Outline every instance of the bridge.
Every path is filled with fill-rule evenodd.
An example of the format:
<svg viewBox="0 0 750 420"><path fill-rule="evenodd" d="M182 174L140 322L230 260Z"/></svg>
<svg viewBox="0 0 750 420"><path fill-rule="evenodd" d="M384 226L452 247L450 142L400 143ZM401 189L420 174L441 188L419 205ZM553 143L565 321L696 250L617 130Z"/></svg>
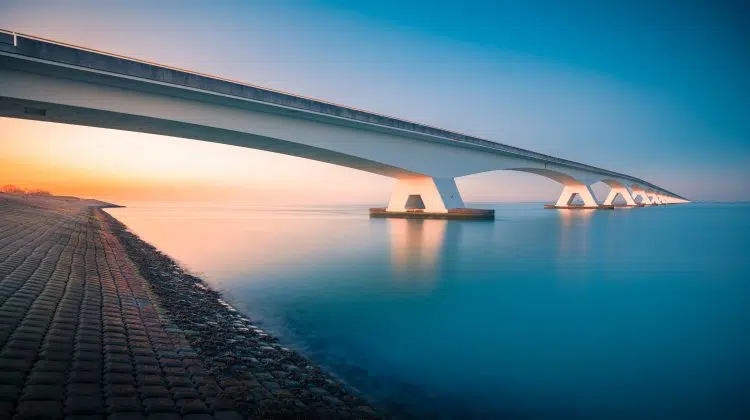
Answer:
<svg viewBox="0 0 750 420"><path fill-rule="evenodd" d="M466 208L455 182L456 177L496 170L510 170L536 174L557 181L563 189L553 208L612 209L618 196L620 205L634 207L688 202L684 197L636 177L430 126L222 78L0 29L0 116L124 130L200 140L263 150L331 163L395 178L397 182L387 207L370 210L373 216L484 218L493 217L491 212ZM601 181L610 187L609 195L599 204L590 186Z"/></svg>

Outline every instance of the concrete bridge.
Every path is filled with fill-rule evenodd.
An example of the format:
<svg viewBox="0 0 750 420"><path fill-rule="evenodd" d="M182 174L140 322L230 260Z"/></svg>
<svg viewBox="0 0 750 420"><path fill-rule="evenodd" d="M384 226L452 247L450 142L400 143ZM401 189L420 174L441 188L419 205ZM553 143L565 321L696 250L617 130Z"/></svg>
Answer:
<svg viewBox="0 0 750 420"><path fill-rule="evenodd" d="M496 170L508 170L532 173L557 181L563 189L553 208L612 208L616 197L622 197L624 207L688 202L683 197L636 177L421 124L216 77L7 31L0 31L0 116L125 130L207 141L263 150L327 162L396 178L397 182L388 206L372 213L381 216L489 217L491 213L466 209L455 182L456 177ZM601 181L611 188L603 203L598 203L589 186ZM573 204L577 196L584 204Z"/></svg>

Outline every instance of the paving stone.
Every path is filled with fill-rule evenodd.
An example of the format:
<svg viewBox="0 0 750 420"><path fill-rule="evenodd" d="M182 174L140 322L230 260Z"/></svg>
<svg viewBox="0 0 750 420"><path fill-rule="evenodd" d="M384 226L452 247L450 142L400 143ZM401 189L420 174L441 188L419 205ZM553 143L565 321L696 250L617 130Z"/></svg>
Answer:
<svg viewBox="0 0 750 420"><path fill-rule="evenodd" d="M11 339L11 341L8 341L5 345L5 349L9 350L13 350L30 351L35 352L39 347L39 342L35 341L24 341L15 339Z"/></svg>
<svg viewBox="0 0 750 420"><path fill-rule="evenodd" d="M181 360L177 359L166 358L162 358L160 359L159 360L159 364L164 367L182 367L184 366Z"/></svg>
<svg viewBox="0 0 750 420"><path fill-rule="evenodd" d="M98 398L91 398L91 396L83 395L70 395L65 401L65 411L69 414L99 414L104 412L102 400Z"/></svg>
<svg viewBox="0 0 750 420"><path fill-rule="evenodd" d="M196 413L195 414L191 414L183 415L182 420L213 420L216 418L215 417L209 414L204 413L200 414Z"/></svg>
<svg viewBox="0 0 750 420"><path fill-rule="evenodd" d="M66 386L68 396L94 396L99 397L101 394L101 389L98 384L82 383L71 383Z"/></svg>
<svg viewBox="0 0 750 420"><path fill-rule="evenodd" d="M145 420L147 417L143 413L139 412L116 412L118 413L113 413L108 416L106 420Z"/></svg>
<svg viewBox="0 0 750 420"><path fill-rule="evenodd" d="M136 381L132 374L122 373L106 373L104 376L104 381L109 384L135 384Z"/></svg>
<svg viewBox="0 0 750 420"><path fill-rule="evenodd" d="M132 350L132 354L136 356L142 356L155 357L155 354L153 350L149 348L133 348Z"/></svg>
<svg viewBox="0 0 750 420"><path fill-rule="evenodd" d="M34 401L32 402L21 402L17 408L17 415L13 418L18 420L25 419L62 419L63 416L61 403L56 401Z"/></svg>
<svg viewBox="0 0 750 420"><path fill-rule="evenodd" d="M118 354L129 354L129 350L127 346L123 345L105 345L103 350L107 353Z"/></svg>
<svg viewBox="0 0 750 420"><path fill-rule="evenodd" d="M228 410L232 410L236 408L234 401L226 398L217 398L209 400L209 404L212 409L216 411Z"/></svg>
<svg viewBox="0 0 750 420"><path fill-rule="evenodd" d="M74 349L74 342L57 342L47 342L42 346L42 350L53 352L59 352L72 353Z"/></svg>
<svg viewBox="0 0 750 420"><path fill-rule="evenodd" d="M171 387L187 387L192 386L191 380L186 376L166 376L166 380L167 384Z"/></svg>
<svg viewBox="0 0 750 420"><path fill-rule="evenodd" d="M78 335L76 340L79 344L95 346L101 349L101 345L102 339L99 335ZM77 348L82 349L80 346Z"/></svg>
<svg viewBox="0 0 750 420"><path fill-rule="evenodd" d="M21 390L21 386L13 385L0 385L0 401L15 401L20 394Z"/></svg>
<svg viewBox="0 0 750 420"><path fill-rule="evenodd" d="M26 386L20 399L22 401L64 401L65 389L62 385L57 385L30 385Z"/></svg>
<svg viewBox="0 0 750 420"><path fill-rule="evenodd" d="M40 359L44 360L57 361L69 361L73 359L72 353L63 351L53 351L43 350L40 354Z"/></svg>
<svg viewBox="0 0 750 420"><path fill-rule="evenodd" d="M31 369L32 361L28 359L22 359L0 358L0 372L29 372Z"/></svg>
<svg viewBox="0 0 750 420"><path fill-rule="evenodd" d="M26 378L26 374L24 372L13 371L9 372L4 372L0 377L0 385L11 385L22 386L25 382Z"/></svg>
<svg viewBox="0 0 750 420"><path fill-rule="evenodd" d="M68 363L60 361L41 360L34 364L34 370L44 371L59 372L66 372L68 369Z"/></svg>
<svg viewBox="0 0 750 420"><path fill-rule="evenodd" d="M101 382L101 374L97 371L78 370L70 372L70 381L76 383L86 383L97 384Z"/></svg>
<svg viewBox="0 0 750 420"><path fill-rule="evenodd" d="M136 379L140 387L141 386L162 385L166 384L164 378L158 375L138 375Z"/></svg>
<svg viewBox="0 0 750 420"><path fill-rule="evenodd" d="M199 399L195 398L190 399L181 399L177 400L177 405L183 415L190 414L210 413L209 409L205 403Z"/></svg>
<svg viewBox="0 0 750 420"><path fill-rule="evenodd" d="M22 326L17 328L13 336L12 341L28 342L32 343L34 349L36 349L41 343L45 333L44 329L32 329L26 328L26 329Z"/></svg>
<svg viewBox="0 0 750 420"><path fill-rule="evenodd" d="M148 398L169 397L170 393L166 387L162 386L143 386L138 388L138 392L142 398Z"/></svg>
<svg viewBox="0 0 750 420"><path fill-rule="evenodd" d="M131 363L131 359L129 355L127 354L117 354L109 353L105 355L104 359L105 363L122 363L129 364Z"/></svg>
<svg viewBox="0 0 750 420"><path fill-rule="evenodd" d="M14 407L14 403L9 401L4 401L0 400L0 420L9 420L12 418Z"/></svg>
<svg viewBox="0 0 750 420"><path fill-rule="evenodd" d="M135 356L133 359L134 364L136 364L136 366L158 366L159 362L157 358L156 357L140 356Z"/></svg>
<svg viewBox="0 0 750 420"><path fill-rule="evenodd" d="M172 413L176 413L177 409L172 399L168 398L145 398L143 401L143 405L145 408L147 413L158 413L163 412Z"/></svg>
<svg viewBox="0 0 750 420"><path fill-rule="evenodd" d="M180 420L183 418L177 413L152 413L147 416L147 420Z"/></svg>
<svg viewBox="0 0 750 420"><path fill-rule="evenodd" d="M239 412L235 411L217 411L213 413L215 420L243 420L243 417Z"/></svg>
<svg viewBox="0 0 750 420"><path fill-rule="evenodd" d="M0 354L0 358L15 359L27 359L31 361L35 360L35 352L31 352L26 349L12 348L6 348Z"/></svg>
<svg viewBox="0 0 750 420"><path fill-rule="evenodd" d="M71 367L71 371L82 371L95 372L93 371L99 372L102 367L102 363L99 361L77 360L73 362Z"/></svg>
<svg viewBox="0 0 750 420"><path fill-rule="evenodd" d="M105 395L109 397L122 397L135 396L139 394L135 386L128 384L110 384L105 387Z"/></svg>
<svg viewBox="0 0 750 420"><path fill-rule="evenodd" d="M106 399L107 410L109 413L128 412L141 412L142 408L138 400L134 395L130 397L111 397Z"/></svg>
<svg viewBox="0 0 750 420"><path fill-rule="evenodd" d="M93 352L99 354L101 354L103 346L97 342L83 342L79 340L76 344L76 350L82 352Z"/></svg>
<svg viewBox="0 0 750 420"><path fill-rule="evenodd" d="M157 366L149 365L137 365L136 370L137 374L142 375L161 375L162 373L161 369Z"/></svg>
<svg viewBox="0 0 750 420"><path fill-rule="evenodd" d="M100 352L90 351L76 351L74 354L74 358L78 360L83 360L94 361L101 360L101 356L102 357Z"/></svg>
<svg viewBox="0 0 750 420"><path fill-rule="evenodd" d="M127 373L132 375L133 371L133 367L130 363L114 362L109 362L104 365L104 372L123 373Z"/></svg>
<svg viewBox="0 0 750 420"><path fill-rule="evenodd" d="M75 415L68 415L63 419L68 420L109 420L109 418L103 415L97 414L79 414Z"/></svg>

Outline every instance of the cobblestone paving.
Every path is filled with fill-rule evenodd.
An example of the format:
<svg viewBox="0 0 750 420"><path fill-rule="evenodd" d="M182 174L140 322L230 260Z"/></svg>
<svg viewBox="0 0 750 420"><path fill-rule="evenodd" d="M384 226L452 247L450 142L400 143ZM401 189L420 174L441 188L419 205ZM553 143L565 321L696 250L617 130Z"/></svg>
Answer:
<svg viewBox="0 0 750 420"><path fill-rule="evenodd" d="M228 420L245 418L356 419L383 418L379 412L304 357L285 348L222 300L219 294L206 287L202 280L183 271L174 261L128 231L124 226L86 201L53 199L19 199L0 194L0 419L141 419Z"/></svg>
<svg viewBox="0 0 750 420"><path fill-rule="evenodd" d="M0 418L31 419L83 418L136 419L148 416L157 419L242 419L231 401L223 400L221 388L179 330L170 327L170 323L159 312L157 303L143 278L139 276L114 236L101 228L100 220L93 216L93 210L75 204L62 209L28 206L0 196Z"/></svg>

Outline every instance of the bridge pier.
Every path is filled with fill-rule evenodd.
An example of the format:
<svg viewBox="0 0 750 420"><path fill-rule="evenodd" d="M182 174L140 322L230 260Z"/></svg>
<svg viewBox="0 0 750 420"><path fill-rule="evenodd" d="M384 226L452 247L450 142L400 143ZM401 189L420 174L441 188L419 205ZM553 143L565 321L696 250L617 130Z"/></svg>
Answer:
<svg viewBox="0 0 750 420"><path fill-rule="evenodd" d="M645 206L652 205L654 204L644 189L640 188L634 186L632 189L633 193L633 197L635 201L639 196L641 199L640 205L641 204Z"/></svg>
<svg viewBox="0 0 750 420"><path fill-rule="evenodd" d="M376 208L370 209L370 215L374 217L428 218L451 219L494 219L494 210L466 209L454 178L441 178L426 176L418 176L398 179L387 208Z"/></svg>
<svg viewBox="0 0 750 420"><path fill-rule="evenodd" d="M659 197L658 194L653 191L647 191L647 194L653 205L662 205L663 203Z"/></svg>
<svg viewBox="0 0 750 420"><path fill-rule="evenodd" d="M577 184L566 184L557 202L553 205L545 205L545 208L564 209L610 209L614 207L610 205L599 205L592 191L588 185L581 183ZM584 204L582 205L574 205L573 202L577 196L580 197Z"/></svg>
<svg viewBox="0 0 750 420"><path fill-rule="evenodd" d="M614 201L618 195L622 196L626 203L625 206L628 207L634 207L638 206L633 196L627 188L623 186L616 186L611 188L603 204L604 206L614 205Z"/></svg>
<svg viewBox="0 0 750 420"><path fill-rule="evenodd" d="M448 209L455 208L464 208L464 203L453 178L437 178L425 176L412 178L398 179L387 208L387 211L396 212L401 212L420 209L426 212L437 213L447 213Z"/></svg>

